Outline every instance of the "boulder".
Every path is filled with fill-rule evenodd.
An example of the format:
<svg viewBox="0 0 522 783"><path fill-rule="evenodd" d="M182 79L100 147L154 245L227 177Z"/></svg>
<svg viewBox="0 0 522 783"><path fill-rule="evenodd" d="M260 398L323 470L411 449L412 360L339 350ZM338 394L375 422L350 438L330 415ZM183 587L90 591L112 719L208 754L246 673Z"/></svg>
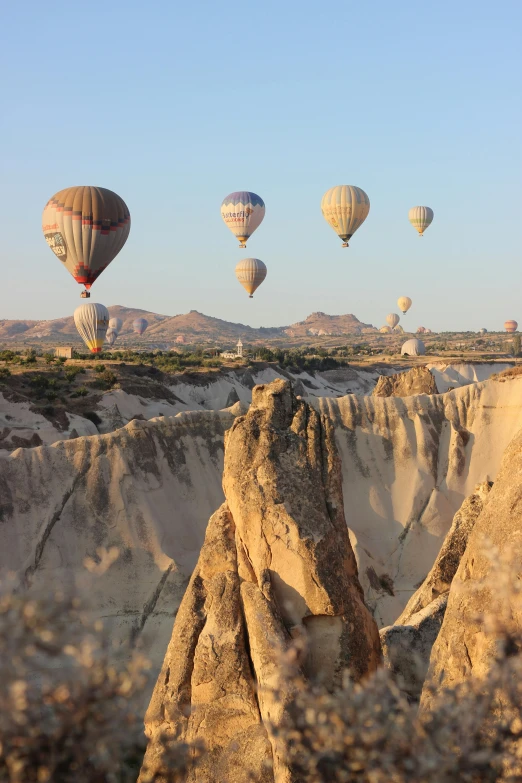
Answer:
<svg viewBox="0 0 522 783"><path fill-rule="evenodd" d="M418 366L404 372L386 376L381 375L373 391L373 396L384 397L406 397L421 394L438 394L435 378L425 366Z"/></svg>

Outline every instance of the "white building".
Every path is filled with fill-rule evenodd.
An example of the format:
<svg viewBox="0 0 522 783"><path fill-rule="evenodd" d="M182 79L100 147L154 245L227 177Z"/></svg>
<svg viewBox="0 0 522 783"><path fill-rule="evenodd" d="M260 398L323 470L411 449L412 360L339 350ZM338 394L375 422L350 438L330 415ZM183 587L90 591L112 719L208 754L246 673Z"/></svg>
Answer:
<svg viewBox="0 0 522 783"><path fill-rule="evenodd" d="M236 352L228 351L222 353L219 355L223 358L229 359L242 358L243 356L243 344L240 338L236 346Z"/></svg>

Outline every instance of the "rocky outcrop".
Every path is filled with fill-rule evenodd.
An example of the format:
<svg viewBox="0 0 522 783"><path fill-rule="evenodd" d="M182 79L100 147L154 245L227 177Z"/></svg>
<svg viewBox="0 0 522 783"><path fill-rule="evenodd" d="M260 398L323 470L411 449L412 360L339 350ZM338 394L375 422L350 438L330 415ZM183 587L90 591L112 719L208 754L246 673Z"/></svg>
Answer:
<svg viewBox="0 0 522 783"><path fill-rule="evenodd" d="M496 481L470 535L466 549L452 583L443 624L432 650L428 678L446 687L454 687L472 674L479 678L487 673L497 653L496 640L484 622L484 617L501 611L520 625L520 601L516 593L505 589L505 575L511 572L518 575L522 558L522 435L520 431L506 449ZM502 553L502 570L493 577L494 567L490 556L492 552ZM430 688L423 689L421 706L428 707L433 697Z"/></svg>
<svg viewBox="0 0 522 783"><path fill-rule="evenodd" d="M417 366L405 372L380 377L373 391L373 396L382 397L407 397L420 394L438 394L437 384L433 375L425 366Z"/></svg>
<svg viewBox="0 0 522 783"><path fill-rule="evenodd" d="M211 754L204 767L192 772L187 781L202 783L241 783L252 769L255 781L293 782L292 772L284 767L271 726L281 720L291 687L281 676L282 654L294 638L300 641L302 673L308 678L320 678L329 688L339 684L343 671L348 669L357 680L375 670L381 661L377 627L365 605L344 517L340 463L330 422L293 395L289 381L278 380L267 386L256 386L248 415L237 418L226 437L223 485L227 501L211 519L200 558L175 623L172 637L146 719L146 730L150 740L145 762L149 769L160 763L161 737L177 737L191 742L204 737Z"/></svg>
<svg viewBox="0 0 522 783"><path fill-rule="evenodd" d="M394 625L381 629L380 634L385 666L394 672L402 688L412 701L419 700L428 668L432 648L439 632L444 618L451 584L465 550L469 536L483 508L492 486L491 482L484 482L476 487L475 492L465 500L455 517L435 562L424 582L412 597Z"/></svg>

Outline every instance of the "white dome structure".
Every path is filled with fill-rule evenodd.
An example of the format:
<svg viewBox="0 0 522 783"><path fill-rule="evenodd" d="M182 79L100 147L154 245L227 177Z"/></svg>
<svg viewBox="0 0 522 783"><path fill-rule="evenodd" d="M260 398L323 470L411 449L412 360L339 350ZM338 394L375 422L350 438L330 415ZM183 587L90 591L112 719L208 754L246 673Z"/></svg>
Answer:
<svg viewBox="0 0 522 783"><path fill-rule="evenodd" d="M413 338L406 341L403 345L401 349L401 355L417 356L421 356L426 354L426 349L424 344L420 339Z"/></svg>

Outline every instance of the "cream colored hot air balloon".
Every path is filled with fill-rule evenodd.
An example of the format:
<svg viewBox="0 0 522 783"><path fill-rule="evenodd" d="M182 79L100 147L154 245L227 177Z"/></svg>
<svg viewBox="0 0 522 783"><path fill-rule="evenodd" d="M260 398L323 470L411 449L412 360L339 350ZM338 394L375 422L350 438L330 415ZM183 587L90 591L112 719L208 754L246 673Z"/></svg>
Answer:
<svg viewBox="0 0 522 783"><path fill-rule="evenodd" d="M343 241L343 247L348 247L348 241L365 220L370 210L369 196L360 188L349 185L333 187L324 194L321 203L321 208L323 216L336 233Z"/></svg>
<svg viewBox="0 0 522 783"><path fill-rule="evenodd" d="M113 329L118 335L121 330L123 325L123 320L120 318L114 317L110 319L109 324L109 329Z"/></svg>
<svg viewBox="0 0 522 783"><path fill-rule="evenodd" d="M230 193L223 201L221 205L221 213L222 219L239 241L239 248L246 248L246 241L259 226L264 218L265 214L265 205L263 199L253 192L244 191Z"/></svg>
<svg viewBox="0 0 522 783"><path fill-rule="evenodd" d="M248 293L251 299L254 293L264 280L267 273L266 265L260 260L255 258L248 258L240 261L236 266L235 271L237 279Z"/></svg>
<svg viewBox="0 0 522 783"><path fill-rule="evenodd" d="M107 330L106 337L106 342L112 347L114 344L118 336L118 332L113 328L109 327Z"/></svg>
<svg viewBox="0 0 522 783"><path fill-rule="evenodd" d="M434 214L432 208L425 206L417 206L410 209L408 216L410 222L418 232L421 237L433 220Z"/></svg>
<svg viewBox="0 0 522 783"><path fill-rule="evenodd" d="M384 334L388 334L392 332L392 330L390 326L384 325L379 330L380 332Z"/></svg>
<svg viewBox="0 0 522 783"><path fill-rule="evenodd" d="M401 296L397 301L398 306L399 308L402 312L404 314L409 310L412 304L412 299L406 296Z"/></svg>
<svg viewBox="0 0 522 783"><path fill-rule="evenodd" d="M386 321L393 330L396 327L400 320L400 318L397 314L393 313L391 313L386 316Z"/></svg>
<svg viewBox="0 0 522 783"><path fill-rule="evenodd" d="M401 349L401 355L417 356L426 354L425 344L421 340L413 338L406 341L403 345Z"/></svg>
<svg viewBox="0 0 522 783"><path fill-rule="evenodd" d="M43 212L42 227L48 245L74 279L88 290L97 278L119 253L128 238L130 230L130 214L125 202L115 193L105 188L86 186L78 186L64 189L55 194L48 202ZM81 296L87 299L90 295L84 291Z"/></svg>
<svg viewBox="0 0 522 783"><path fill-rule="evenodd" d="M507 333L512 333L516 332L518 327L518 323L516 321L512 320L508 320L504 323L504 327Z"/></svg>
<svg viewBox="0 0 522 783"><path fill-rule="evenodd" d="M85 344L93 354L101 352L108 328L109 320L109 313L107 309L104 305L97 303L86 303L78 307L74 313L74 319L76 327Z"/></svg>

